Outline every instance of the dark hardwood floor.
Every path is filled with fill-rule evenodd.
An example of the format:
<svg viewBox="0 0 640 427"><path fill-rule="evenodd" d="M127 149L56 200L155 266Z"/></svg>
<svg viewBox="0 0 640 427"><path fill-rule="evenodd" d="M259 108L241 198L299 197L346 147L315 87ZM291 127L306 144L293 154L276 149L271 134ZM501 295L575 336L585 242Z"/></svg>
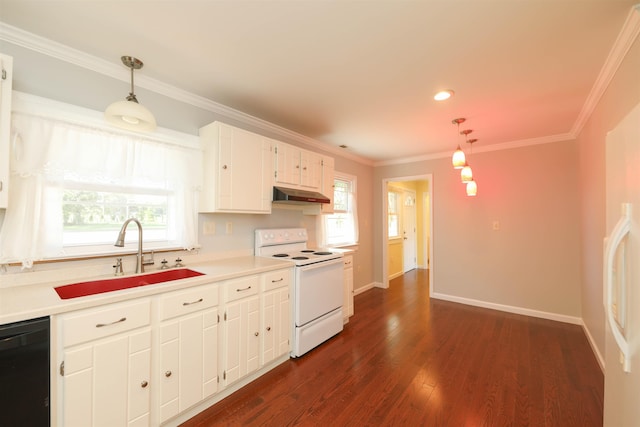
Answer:
<svg viewBox="0 0 640 427"><path fill-rule="evenodd" d="M426 270L416 270L392 281L388 290L373 289L355 297L355 313L343 332L301 358L290 360L187 422L183 426L395 426L537 426L579 427L602 426L604 378L581 327L573 325L429 299Z"/></svg>

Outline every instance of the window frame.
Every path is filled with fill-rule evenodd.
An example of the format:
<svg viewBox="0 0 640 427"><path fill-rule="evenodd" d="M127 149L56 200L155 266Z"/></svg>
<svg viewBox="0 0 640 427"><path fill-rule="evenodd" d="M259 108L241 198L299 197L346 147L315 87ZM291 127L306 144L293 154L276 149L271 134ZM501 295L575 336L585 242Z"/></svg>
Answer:
<svg viewBox="0 0 640 427"><path fill-rule="evenodd" d="M334 192L333 196L334 204L334 212L329 214L321 215L324 222L325 237L324 238L327 247L350 247L358 245L357 200L357 176L337 171L334 174ZM342 235L346 239L339 241L333 239L329 240L329 221L339 216L348 216L346 220L350 222L352 229L348 236ZM347 211L340 210L336 210L335 205L335 181L347 182L349 187L347 191L347 202L348 206Z"/></svg>

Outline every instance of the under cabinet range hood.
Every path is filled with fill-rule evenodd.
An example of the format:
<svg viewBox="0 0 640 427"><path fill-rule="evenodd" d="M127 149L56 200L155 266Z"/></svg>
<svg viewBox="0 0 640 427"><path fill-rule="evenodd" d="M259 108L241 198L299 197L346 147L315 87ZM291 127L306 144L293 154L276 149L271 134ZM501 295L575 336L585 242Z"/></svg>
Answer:
<svg viewBox="0 0 640 427"><path fill-rule="evenodd" d="M330 203L330 199L320 193L316 192L297 189L293 189L281 187L274 187L273 192L273 202L281 203L304 204L312 203L321 204L326 204Z"/></svg>

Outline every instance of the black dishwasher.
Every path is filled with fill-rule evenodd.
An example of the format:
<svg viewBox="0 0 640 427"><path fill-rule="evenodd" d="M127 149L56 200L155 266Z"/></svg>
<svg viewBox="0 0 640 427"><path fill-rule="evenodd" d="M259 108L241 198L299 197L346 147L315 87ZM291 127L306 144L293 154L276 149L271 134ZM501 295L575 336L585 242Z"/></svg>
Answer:
<svg viewBox="0 0 640 427"><path fill-rule="evenodd" d="M0 325L0 426L50 426L49 394L50 390L50 351L49 317L47 317L8 324Z"/></svg>

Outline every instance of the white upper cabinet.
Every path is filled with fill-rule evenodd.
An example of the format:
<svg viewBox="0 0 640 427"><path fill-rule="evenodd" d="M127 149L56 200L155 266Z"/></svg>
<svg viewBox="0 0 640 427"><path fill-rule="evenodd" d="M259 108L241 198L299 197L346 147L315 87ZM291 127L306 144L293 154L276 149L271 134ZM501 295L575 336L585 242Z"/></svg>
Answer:
<svg viewBox="0 0 640 427"><path fill-rule="evenodd" d="M202 195L200 205L200 212L267 213L271 213L272 185L271 139L218 122L214 122L200 129L200 136L204 153L203 174L204 178Z"/></svg>
<svg viewBox="0 0 640 427"><path fill-rule="evenodd" d="M322 205L321 210L322 213L334 213L334 192L335 162L333 158L324 156L322 162L322 186L321 193L330 199L330 203Z"/></svg>
<svg viewBox="0 0 640 427"><path fill-rule="evenodd" d="M274 185L289 188L297 188L312 191L321 192L323 184L323 161L325 157L317 153L301 149L297 147L287 144L281 142L277 142L275 148L275 164ZM325 194L325 196L331 197L332 195Z"/></svg>
<svg viewBox="0 0 640 427"><path fill-rule="evenodd" d="M0 87L0 208L7 208L8 204L9 175L10 141L11 96L12 92L12 69L13 61L12 57L6 55L0 54L0 70L1 74Z"/></svg>

